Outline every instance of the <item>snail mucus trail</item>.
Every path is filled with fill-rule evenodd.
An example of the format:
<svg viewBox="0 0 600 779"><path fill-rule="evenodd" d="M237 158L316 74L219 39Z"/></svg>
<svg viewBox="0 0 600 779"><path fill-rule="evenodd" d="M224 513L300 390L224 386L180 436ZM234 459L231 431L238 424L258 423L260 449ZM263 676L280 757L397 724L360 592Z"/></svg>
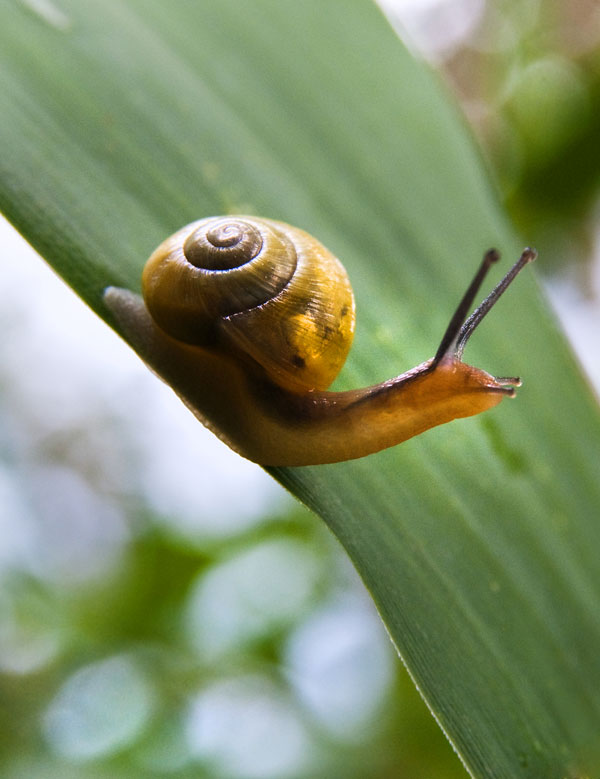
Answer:
<svg viewBox="0 0 600 779"><path fill-rule="evenodd" d="M487 252L450 322L433 358L398 376L370 387L340 392L327 391L346 358L354 332L354 298L346 272L338 259L308 233L284 223L255 217L233 216L203 219L182 228L161 244L149 258L142 276L143 298L129 291L109 286L103 297L124 336L159 376L168 383L200 420L236 452L263 465L312 465L358 458L402 442L437 425L485 411L514 393L521 380L515 377L496 377L462 361L463 350L474 331L523 267L537 257L529 247L474 312L467 316L490 268L500 257L494 249Z"/></svg>

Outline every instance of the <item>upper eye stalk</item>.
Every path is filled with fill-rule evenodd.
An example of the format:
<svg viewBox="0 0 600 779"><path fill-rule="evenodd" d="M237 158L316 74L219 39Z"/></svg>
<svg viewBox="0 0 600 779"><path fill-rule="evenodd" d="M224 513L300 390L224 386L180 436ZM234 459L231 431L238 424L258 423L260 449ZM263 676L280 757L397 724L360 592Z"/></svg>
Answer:
<svg viewBox="0 0 600 779"><path fill-rule="evenodd" d="M143 300L127 290L107 288L104 299L127 338L151 367L169 383L198 418L241 455L264 465L310 465L353 459L393 446L434 426L488 410L521 383L518 378L496 377L463 362L462 354L471 335L525 265L536 259L535 251L528 248L482 303L468 316L476 296L491 267L500 258L497 250L488 250L456 310L433 358L394 378L369 387L342 392L326 390L341 369L352 342L355 323L354 297L346 272L339 260L307 232L278 221L244 216L226 216L199 220L177 231L152 253L142 275Z"/></svg>
<svg viewBox="0 0 600 779"><path fill-rule="evenodd" d="M434 365L448 359L460 361L467 343L474 331L522 269L537 258L537 252L530 248L525 248L519 258L503 278L468 318L468 313L483 282L493 264L499 261L500 255L496 249L490 249L484 255L480 266L459 304L446 330L433 360ZM505 383L520 386L521 382L518 378L511 379L505 378ZM507 389L506 394L514 396L514 390Z"/></svg>

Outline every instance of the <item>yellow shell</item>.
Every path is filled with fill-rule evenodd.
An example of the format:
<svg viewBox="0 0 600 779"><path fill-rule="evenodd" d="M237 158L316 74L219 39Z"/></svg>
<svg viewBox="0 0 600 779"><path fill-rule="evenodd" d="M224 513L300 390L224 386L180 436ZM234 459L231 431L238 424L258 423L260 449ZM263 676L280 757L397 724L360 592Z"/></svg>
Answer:
<svg viewBox="0 0 600 779"><path fill-rule="evenodd" d="M299 392L326 389L339 373L352 343L355 321L354 297L346 272L337 258L308 233L281 222L246 216L210 217L191 223L164 241L149 258L142 276L143 293L147 309L161 329L178 340L237 357L244 356L262 367L277 385Z"/></svg>

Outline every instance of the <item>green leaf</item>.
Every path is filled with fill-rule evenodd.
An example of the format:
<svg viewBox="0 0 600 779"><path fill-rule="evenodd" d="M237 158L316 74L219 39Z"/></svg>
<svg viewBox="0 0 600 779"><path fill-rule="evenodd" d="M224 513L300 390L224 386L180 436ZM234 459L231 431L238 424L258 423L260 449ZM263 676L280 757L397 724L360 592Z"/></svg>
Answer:
<svg viewBox="0 0 600 779"><path fill-rule="evenodd" d="M249 211L294 223L314 234L343 259L355 286L359 331L339 388L381 381L432 356L450 314L485 249L495 244L512 262L522 247L505 217L467 129L436 76L406 51L375 6L364 0L163 2L156 0L60 0L60 4L5 0L0 9L0 207L29 241L103 318L102 292L109 283L138 290L141 267L151 250L170 232L201 215ZM467 360L496 374L522 374L526 383L515 400L473 419L453 422L376 456L337 465L272 471L275 476L324 519L345 547L365 581L411 675L470 772L480 777L567 777L600 770L600 565L599 415L597 407L539 294L530 268L476 333Z"/></svg>

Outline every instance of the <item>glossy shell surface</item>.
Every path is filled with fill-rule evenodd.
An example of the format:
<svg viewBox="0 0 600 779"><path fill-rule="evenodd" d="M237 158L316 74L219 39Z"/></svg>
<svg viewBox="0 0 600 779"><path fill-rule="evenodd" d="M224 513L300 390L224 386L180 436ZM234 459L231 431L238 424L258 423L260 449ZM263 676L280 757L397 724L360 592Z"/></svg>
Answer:
<svg viewBox="0 0 600 779"><path fill-rule="evenodd" d="M160 245L147 262L142 279L144 298L149 311L159 326L177 340L212 349L221 349L258 363L279 386L299 392L327 388L340 371L352 343L355 320L354 298L345 269L333 254L306 232L283 223L254 217L234 216L203 219L182 228Z"/></svg>

